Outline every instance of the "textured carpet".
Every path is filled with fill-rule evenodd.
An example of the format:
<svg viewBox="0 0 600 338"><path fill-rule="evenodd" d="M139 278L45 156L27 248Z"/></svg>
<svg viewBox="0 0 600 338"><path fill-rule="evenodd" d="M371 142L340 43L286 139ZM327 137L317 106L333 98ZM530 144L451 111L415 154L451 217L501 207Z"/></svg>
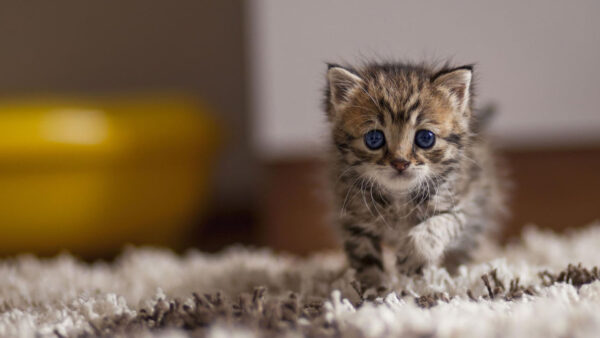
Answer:
<svg viewBox="0 0 600 338"><path fill-rule="evenodd" d="M0 336L188 336L230 337L275 336L460 337L508 336L515 337L597 337L600 333L600 260L600 224L566 235L557 235L532 229L525 232L521 241L503 248L487 246L477 262L464 266L453 276L438 268L426 269L421 278L393 277L393 288L381 298L367 292L365 298L360 296L363 292L353 280L352 271L345 270L341 253L322 253L308 259L277 255L265 250L232 248L214 256L193 251L181 257L163 250L128 248L115 263L85 264L67 255L45 260L26 255L0 262Z"/></svg>

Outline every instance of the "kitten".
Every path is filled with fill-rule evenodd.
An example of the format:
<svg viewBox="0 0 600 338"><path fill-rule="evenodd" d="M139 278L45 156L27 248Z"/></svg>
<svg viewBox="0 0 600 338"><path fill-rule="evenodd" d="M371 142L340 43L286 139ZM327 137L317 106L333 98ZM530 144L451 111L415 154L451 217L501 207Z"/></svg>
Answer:
<svg viewBox="0 0 600 338"><path fill-rule="evenodd" d="M420 273L424 266L443 263L450 268L464 261L483 235L494 228L503 208L503 200L493 158L473 112L472 66L436 69L425 65L403 64L368 64L356 68L328 65L325 109L332 129L334 185L336 202L341 211L338 219L344 242L344 248L351 267L356 270L358 278L366 285L375 286L383 283L382 243L395 246L397 271L406 274Z"/></svg>

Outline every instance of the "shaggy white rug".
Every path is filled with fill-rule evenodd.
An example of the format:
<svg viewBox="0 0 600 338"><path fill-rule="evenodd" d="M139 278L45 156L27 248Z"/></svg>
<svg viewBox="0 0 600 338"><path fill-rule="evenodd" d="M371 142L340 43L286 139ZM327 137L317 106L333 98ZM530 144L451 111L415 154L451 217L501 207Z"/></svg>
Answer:
<svg viewBox="0 0 600 338"><path fill-rule="evenodd" d="M130 248L114 263L85 264L67 255L49 259L22 256L0 262L0 336L154 336L180 336L195 335L215 337L249 337L266 335L380 337L399 336L422 337L482 337L486 336L535 337L596 337L600 335L600 286L598 266L600 262L600 224L566 235L558 235L531 229L524 233L521 242L504 248L487 248L478 261L460 268L454 277L442 269L427 269L421 278L393 277L394 289L382 298L361 299L358 288L340 253L325 253L306 259L273 254L269 251L236 247L215 255L192 252L180 257L165 250Z"/></svg>

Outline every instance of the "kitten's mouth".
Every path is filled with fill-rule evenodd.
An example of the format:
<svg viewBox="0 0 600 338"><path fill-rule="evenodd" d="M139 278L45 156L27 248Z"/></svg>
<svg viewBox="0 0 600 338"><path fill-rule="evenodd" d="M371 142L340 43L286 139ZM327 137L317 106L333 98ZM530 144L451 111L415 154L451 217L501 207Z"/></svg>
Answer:
<svg viewBox="0 0 600 338"><path fill-rule="evenodd" d="M396 179L408 179L413 177L414 176L412 172L403 171L401 172L395 170L390 174L391 178Z"/></svg>

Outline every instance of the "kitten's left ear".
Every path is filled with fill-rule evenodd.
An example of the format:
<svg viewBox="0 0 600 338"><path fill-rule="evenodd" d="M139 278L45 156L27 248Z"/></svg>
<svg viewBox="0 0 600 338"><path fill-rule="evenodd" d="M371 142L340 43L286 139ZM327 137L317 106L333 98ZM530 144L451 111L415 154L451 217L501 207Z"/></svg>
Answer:
<svg viewBox="0 0 600 338"><path fill-rule="evenodd" d="M472 66L464 66L448 70L441 71L432 77L432 82L434 85L447 91L450 97L456 106L457 110L463 113L468 106L470 97L470 91L472 75Z"/></svg>

